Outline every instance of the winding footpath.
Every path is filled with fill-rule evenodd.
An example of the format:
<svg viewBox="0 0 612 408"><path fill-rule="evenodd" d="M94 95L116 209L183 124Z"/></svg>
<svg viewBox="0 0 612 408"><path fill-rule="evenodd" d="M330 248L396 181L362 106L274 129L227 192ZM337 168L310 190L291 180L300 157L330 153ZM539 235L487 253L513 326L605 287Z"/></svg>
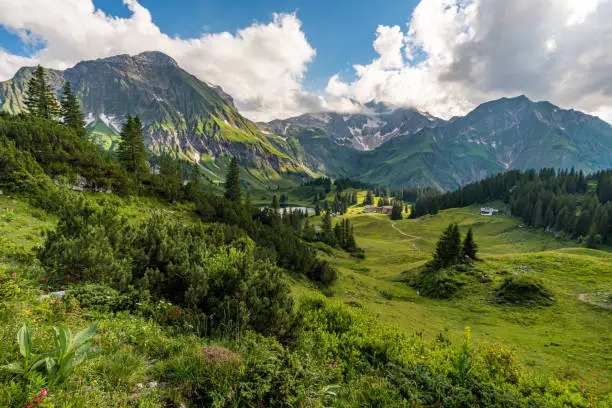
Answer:
<svg viewBox="0 0 612 408"><path fill-rule="evenodd" d="M408 234L403 231L397 227L395 223L389 220L390 223L393 229L403 236L413 239L415 239L420 238L417 236ZM408 241L413 248L412 252L420 252L420 251L412 241L413 240L408 240ZM368 214L372 217L377 219L380 217L377 217L373 214Z"/></svg>

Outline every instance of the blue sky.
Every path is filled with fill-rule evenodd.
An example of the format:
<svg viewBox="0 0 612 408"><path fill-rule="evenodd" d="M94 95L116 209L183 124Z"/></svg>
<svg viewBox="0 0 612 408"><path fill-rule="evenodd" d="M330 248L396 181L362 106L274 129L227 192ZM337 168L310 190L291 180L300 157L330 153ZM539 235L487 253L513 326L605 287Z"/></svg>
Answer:
<svg viewBox="0 0 612 408"><path fill-rule="evenodd" d="M612 38L612 0L248 0L0 0L0 35L0 80L10 79L21 66L40 64L51 68L64 69L82 61L126 53L134 55L144 51L157 50L169 54L187 71L210 83L220 85L233 96L240 111L253 120L268 120L321 111L352 112L363 110L363 103L374 100L417 109L445 118L466 113L482 102L506 96L525 94L533 100L547 100L565 108L576 108L612 121L612 57L609 43L600 39ZM30 45L24 45L13 32L29 39Z"/></svg>
<svg viewBox="0 0 612 408"><path fill-rule="evenodd" d="M239 0L142 0L138 2L150 11L154 21L162 31L170 35L178 35L184 38L198 37L203 32L217 32L228 31L232 33L255 22L270 22L273 13L290 13L295 12L303 24L302 28L313 48L317 49L317 54L313 62L309 64L306 78L303 84L306 90L317 91L324 89L330 76L338 72L342 73L343 78L351 79L353 75L352 65L356 63L365 63L376 57L371 45L375 38L375 32L378 25L400 25L403 29L418 1L414 0L379 0L375 2L364 0L262 0L253 1ZM19 55L29 55L33 51L31 46L25 47L18 37L2 29L0 33L0 45L12 53ZM131 13L121 0L94 0L95 6L110 15L127 18Z"/></svg>

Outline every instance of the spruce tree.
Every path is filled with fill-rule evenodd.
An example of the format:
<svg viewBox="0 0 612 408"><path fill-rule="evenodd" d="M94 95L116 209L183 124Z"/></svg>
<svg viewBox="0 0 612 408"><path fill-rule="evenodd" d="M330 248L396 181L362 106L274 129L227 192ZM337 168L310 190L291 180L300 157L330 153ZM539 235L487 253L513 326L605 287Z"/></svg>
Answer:
<svg viewBox="0 0 612 408"><path fill-rule="evenodd" d="M248 190L247 189L245 196L244 204L247 209L249 209L250 208L252 204L251 203L250 191Z"/></svg>
<svg viewBox="0 0 612 408"><path fill-rule="evenodd" d="M457 224L452 224L451 238L449 242L448 248L448 252L449 265L454 265L459 263L461 254L461 238L458 226Z"/></svg>
<svg viewBox="0 0 612 408"><path fill-rule="evenodd" d="M443 232L438 242L437 243L432 262L434 270L435 270L458 264L461 250L461 240L457 224L450 224Z"/></svg>
<svg viewBox="0 0 612 408"><path fill-rule="evenodd" d="M54 119L59 113L59 109L56 97L51 90L46 81L44 70L39 64L28 82L27 89L25 95L25 103L27 110L30 115L47 119Z"/></svg>
<svg viewBox="0 0 612 408"><path fill-rule="evenodd" d="M84 117L76 97L72 92L71 85L68 81L64 83L63 94L60 102L61 108L61 115L64 125L73 128L79 136L84 137L86 134Z"/></svg>
<svg viewBox="0 0 612 408"><path fill-rule="evenodd" d="M229 199L230 201L239 202L241 201L240 176L237 158L236 157L232 157L228 171L226 177L226 184L225 198Z"/></svg>
<svg viewBox="0 0 612 408"><path fill-rule="evenodd" d="M322 226L323 232L327 234L331 234L332 232L332 223L331 216L329 211L326 211L323 217L322 222Z"/></svg>
<svg viewBox="0 0 612 408"><path fill-rule="evenodd" d="M477 260L476 253L477 255L477 245L474 240L473 235L471 227L468 231L466 236L463 242L461 253L461 258L462 262L467 262L471 260L473 261Z"/></svg>
<svg viewBox="0 0 612 408"><path fill-rule="evenodd" d="M143 139L141 122L138 116L132 118L129 114L126 122L123 126L120 133L120 142L118 148L118 154L119 160L122 165L129 173L134 174L137 179L142 178L146 172L147 168L147 154Z"/></svg>
<svg viewBox="0 0 612 408"><path fill-rule="evenodd" d="M281 207L280 206L278 199L276 195L274 195L272 200L271 207L272 209L277 210Z"/></svg>
<svg viewBox="0 0 612 408"><path fill-rule="evenodd" d="M390 216L392 220L401 220L402 218L402 214L403 206L401 202L397 200L395 200L393 206L391 216Z"/></svg>
<svg viewBox="0 0 612 408"><path fill-rule="evenodd" d="M374 200L373 198L372 191L368 191L364 200L363 204L366 205L373 205Z"/></svg>

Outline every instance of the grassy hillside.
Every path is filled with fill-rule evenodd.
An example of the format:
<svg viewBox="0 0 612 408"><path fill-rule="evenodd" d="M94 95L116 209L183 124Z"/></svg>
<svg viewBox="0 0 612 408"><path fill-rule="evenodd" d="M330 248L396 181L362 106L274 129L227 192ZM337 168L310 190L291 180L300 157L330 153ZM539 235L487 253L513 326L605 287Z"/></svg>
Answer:
<svg viewBox="0 0 612 408"><path fill-rule="evenodd" d="M328 257L341 271L341 280L328 291L333 298L374 311L381 320L393 323L406 330L432 337L440 334L455 341L460 338L465 326L471 326L474 339L513 346L530 371L586 381L602 393L611 392L612 362L610 355L610 326L612 311L603 300L612 290L612 254L606 250L591 250L576 246L575 242L556 239L550 234L530 228L518 228L519 221L505 216L481 217L477 207L441 211L438 215L391 222L387 216L360 214L361 207L353 207L347 215L354 226L358 245L365 250L366 260L360 260L335 252ZM451 222L458 223L462 234L472 227L483 261L477 263L474 274L487 277L483 283L472 283L462 288L458 295L448 300L435 300L422 297L404 282L430 258L440 233ZM540 278L554 294L555 302L551 307L499 304L493 294L504 278L515 274ZM583 301L594 300L596 304Z"/></svg>

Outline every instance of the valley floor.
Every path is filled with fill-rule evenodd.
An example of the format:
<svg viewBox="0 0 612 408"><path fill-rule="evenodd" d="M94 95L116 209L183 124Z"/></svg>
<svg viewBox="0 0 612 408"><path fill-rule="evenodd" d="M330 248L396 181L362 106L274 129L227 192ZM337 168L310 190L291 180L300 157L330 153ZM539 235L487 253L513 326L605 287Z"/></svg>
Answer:
<svg viewBox="0 0 612 408"><path fill-rule="evenodd" d="M367 308L377 314L381 320L391 322L410 332L432 337L440 335L457 342L466 327L470 325L474 339L515 347L524 364L537 373L553 374L560 378L579 379L595 385L601 393L612 391L612 310L606 307L607 294L612 290L612 254L607 250L592 250L584 248L574 241L556 238L551 234L529 228L518 228L519 221L507 216L481 217L477 207L445 210L434 216L393 221L384 215L362 214L362 207L353 206L346 215L354 226L357 243L365 252L365 260L360 260L335 250L328 258L341 270L341 278L328 292L329 296L354 306ZM407 276L430 259L440 233L451 222L458 224L463 235L472 227L482 261L476 264L476 271L487 277L484 283L463 287L458 295L448 300L426 299L406 283ZM513 274L522 274L539 277L555 296L554 305L536 307L518 304L500 304L494 300L494 291L504 277ZM296 291L304 290L298 284Z"/></svg>

